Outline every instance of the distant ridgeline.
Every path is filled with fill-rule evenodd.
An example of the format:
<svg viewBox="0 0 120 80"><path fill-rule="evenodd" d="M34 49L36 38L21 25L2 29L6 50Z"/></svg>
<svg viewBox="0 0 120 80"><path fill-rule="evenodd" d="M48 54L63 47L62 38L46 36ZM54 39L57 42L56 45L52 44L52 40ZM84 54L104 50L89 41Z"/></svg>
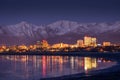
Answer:
<svg viewBox="0 0 120 80"><path fill-rule="evenodd" d="M0 44L10 45L14 45L27 44L25 45L35 44L36 42L37 41L45 39L46 40L51 44L59 43L61 42L65 43L72 44L76 42L76 40L82 39L83 38L85 34L89 34L90 36L94 36L99 40L96 42L101 43L104 41L109 41L115 43L120 43L120 36L119 38L120 30L120 21L112 22L94 23L83 23L70 21L62 20L61 21L57 21L53 23L46 25L35 25L24 21L20 23L13 25L0 26Z"/></svg>

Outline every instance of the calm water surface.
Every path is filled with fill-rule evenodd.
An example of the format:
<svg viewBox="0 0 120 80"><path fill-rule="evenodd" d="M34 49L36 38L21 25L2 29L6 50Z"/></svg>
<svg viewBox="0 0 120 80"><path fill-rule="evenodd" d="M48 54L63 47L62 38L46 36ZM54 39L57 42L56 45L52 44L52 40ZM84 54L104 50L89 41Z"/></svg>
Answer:
<svg viewBox="0 0 120 80"><path fill-rule="evenodd" d="M25 56L0 56L0 80L40 80L40 78L53 77L65 75L78 73L85 72L86 74L90 71L106 68L107 68L116 64L117 63L106 59L100 58L81 57L76 57L60 56L27 56L23 55Z"/></svg>

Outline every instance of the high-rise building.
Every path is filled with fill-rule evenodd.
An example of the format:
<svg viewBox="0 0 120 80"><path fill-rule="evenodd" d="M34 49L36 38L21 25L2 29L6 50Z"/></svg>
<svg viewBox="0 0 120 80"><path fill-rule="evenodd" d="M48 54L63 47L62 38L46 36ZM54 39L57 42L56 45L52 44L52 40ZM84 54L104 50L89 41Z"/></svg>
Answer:
<svg viewBox="0 0 120 80"><path fill-rule="evenodd" d="M84 39L84 45L86 46L90 46L91 44L91 37L87 36L85 36Z"/></svg>
<svg viewBox="0 0 120 80"><path fill-rule="evenodd" d="M94 37L85 36L84 39L84 45L87 46L96 46L97 44L97 39Z"/></svg>
<svg viewBox="0 0 120 80"><path fill-rule="evenodd" d="M97 39L94 37L92 37L91 40L91 46L92 46L96 47L97 45Z"/></svg>
<svg viewBox="0 0 120 80"><path fill-rule="evenodd" d="M36 48L41 48L41 42L39 41L37 41L36 46Z"/></svg>
<svg viewBox="0 0 120 80"><path fill-rule="evenodd" d="M48 48L49 46L48 42L46 40L42 40L41 45L42 43L42 48Z"/></svg>
<svg viewBox="0 0 120 80"><path fill-rule="evenodd" d="M109 42L103 42L103 46L110 46L112 44Z"/></svg>
<svg viewBox="0 0 120 80"><path fill-rule="evenodd" d="M83 47L84 45L84 41L82 40L77 40L77 47Z"/></svg>

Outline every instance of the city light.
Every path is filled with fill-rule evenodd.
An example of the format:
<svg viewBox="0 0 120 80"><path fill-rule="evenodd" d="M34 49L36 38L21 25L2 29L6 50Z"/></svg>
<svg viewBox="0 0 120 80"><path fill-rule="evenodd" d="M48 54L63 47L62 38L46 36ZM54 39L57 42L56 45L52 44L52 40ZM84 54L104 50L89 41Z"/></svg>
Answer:
<svg viewBox="0 0 120 80"><path fill-rule="evenodd" d="M34 52L70 52L74 51L81 52L119 52L120 50L120 45L115 44L111 44L111 42L107 41L105 41L102 43L103 45L97 43L97 41L98 41L96 37L87 36L86 35L82 41L82 39L76 40L76 43L74 44L70 44L64 43L62 42L50 45L47 41L48 40L36 41L36 44L30 45L24 45L26 44L18 45L14 45L10 46L2 45L0 47L0 53L7 53L5 52L10 53L8 52L19 53Z"/></svg>

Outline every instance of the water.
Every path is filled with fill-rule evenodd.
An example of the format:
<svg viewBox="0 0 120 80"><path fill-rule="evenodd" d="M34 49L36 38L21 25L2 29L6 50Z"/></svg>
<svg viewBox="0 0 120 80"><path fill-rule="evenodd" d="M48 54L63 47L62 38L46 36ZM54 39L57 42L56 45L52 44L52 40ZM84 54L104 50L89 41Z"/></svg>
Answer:
<svg viewBox="0 0 120 80"><path fill-rule="evenodd" d="M9 56L4 55L6 56L0 56L0 80L40 80L41 78L52 77L61 76L71 74L73 74L85 72L86 74L90 72L91 71L100 69L107 68L116 64L116 62L115 62L101 58L97 58L83 57L76 57L60 56L26 56L28 55L20 56L13 56L7 55Z"/></svg>

